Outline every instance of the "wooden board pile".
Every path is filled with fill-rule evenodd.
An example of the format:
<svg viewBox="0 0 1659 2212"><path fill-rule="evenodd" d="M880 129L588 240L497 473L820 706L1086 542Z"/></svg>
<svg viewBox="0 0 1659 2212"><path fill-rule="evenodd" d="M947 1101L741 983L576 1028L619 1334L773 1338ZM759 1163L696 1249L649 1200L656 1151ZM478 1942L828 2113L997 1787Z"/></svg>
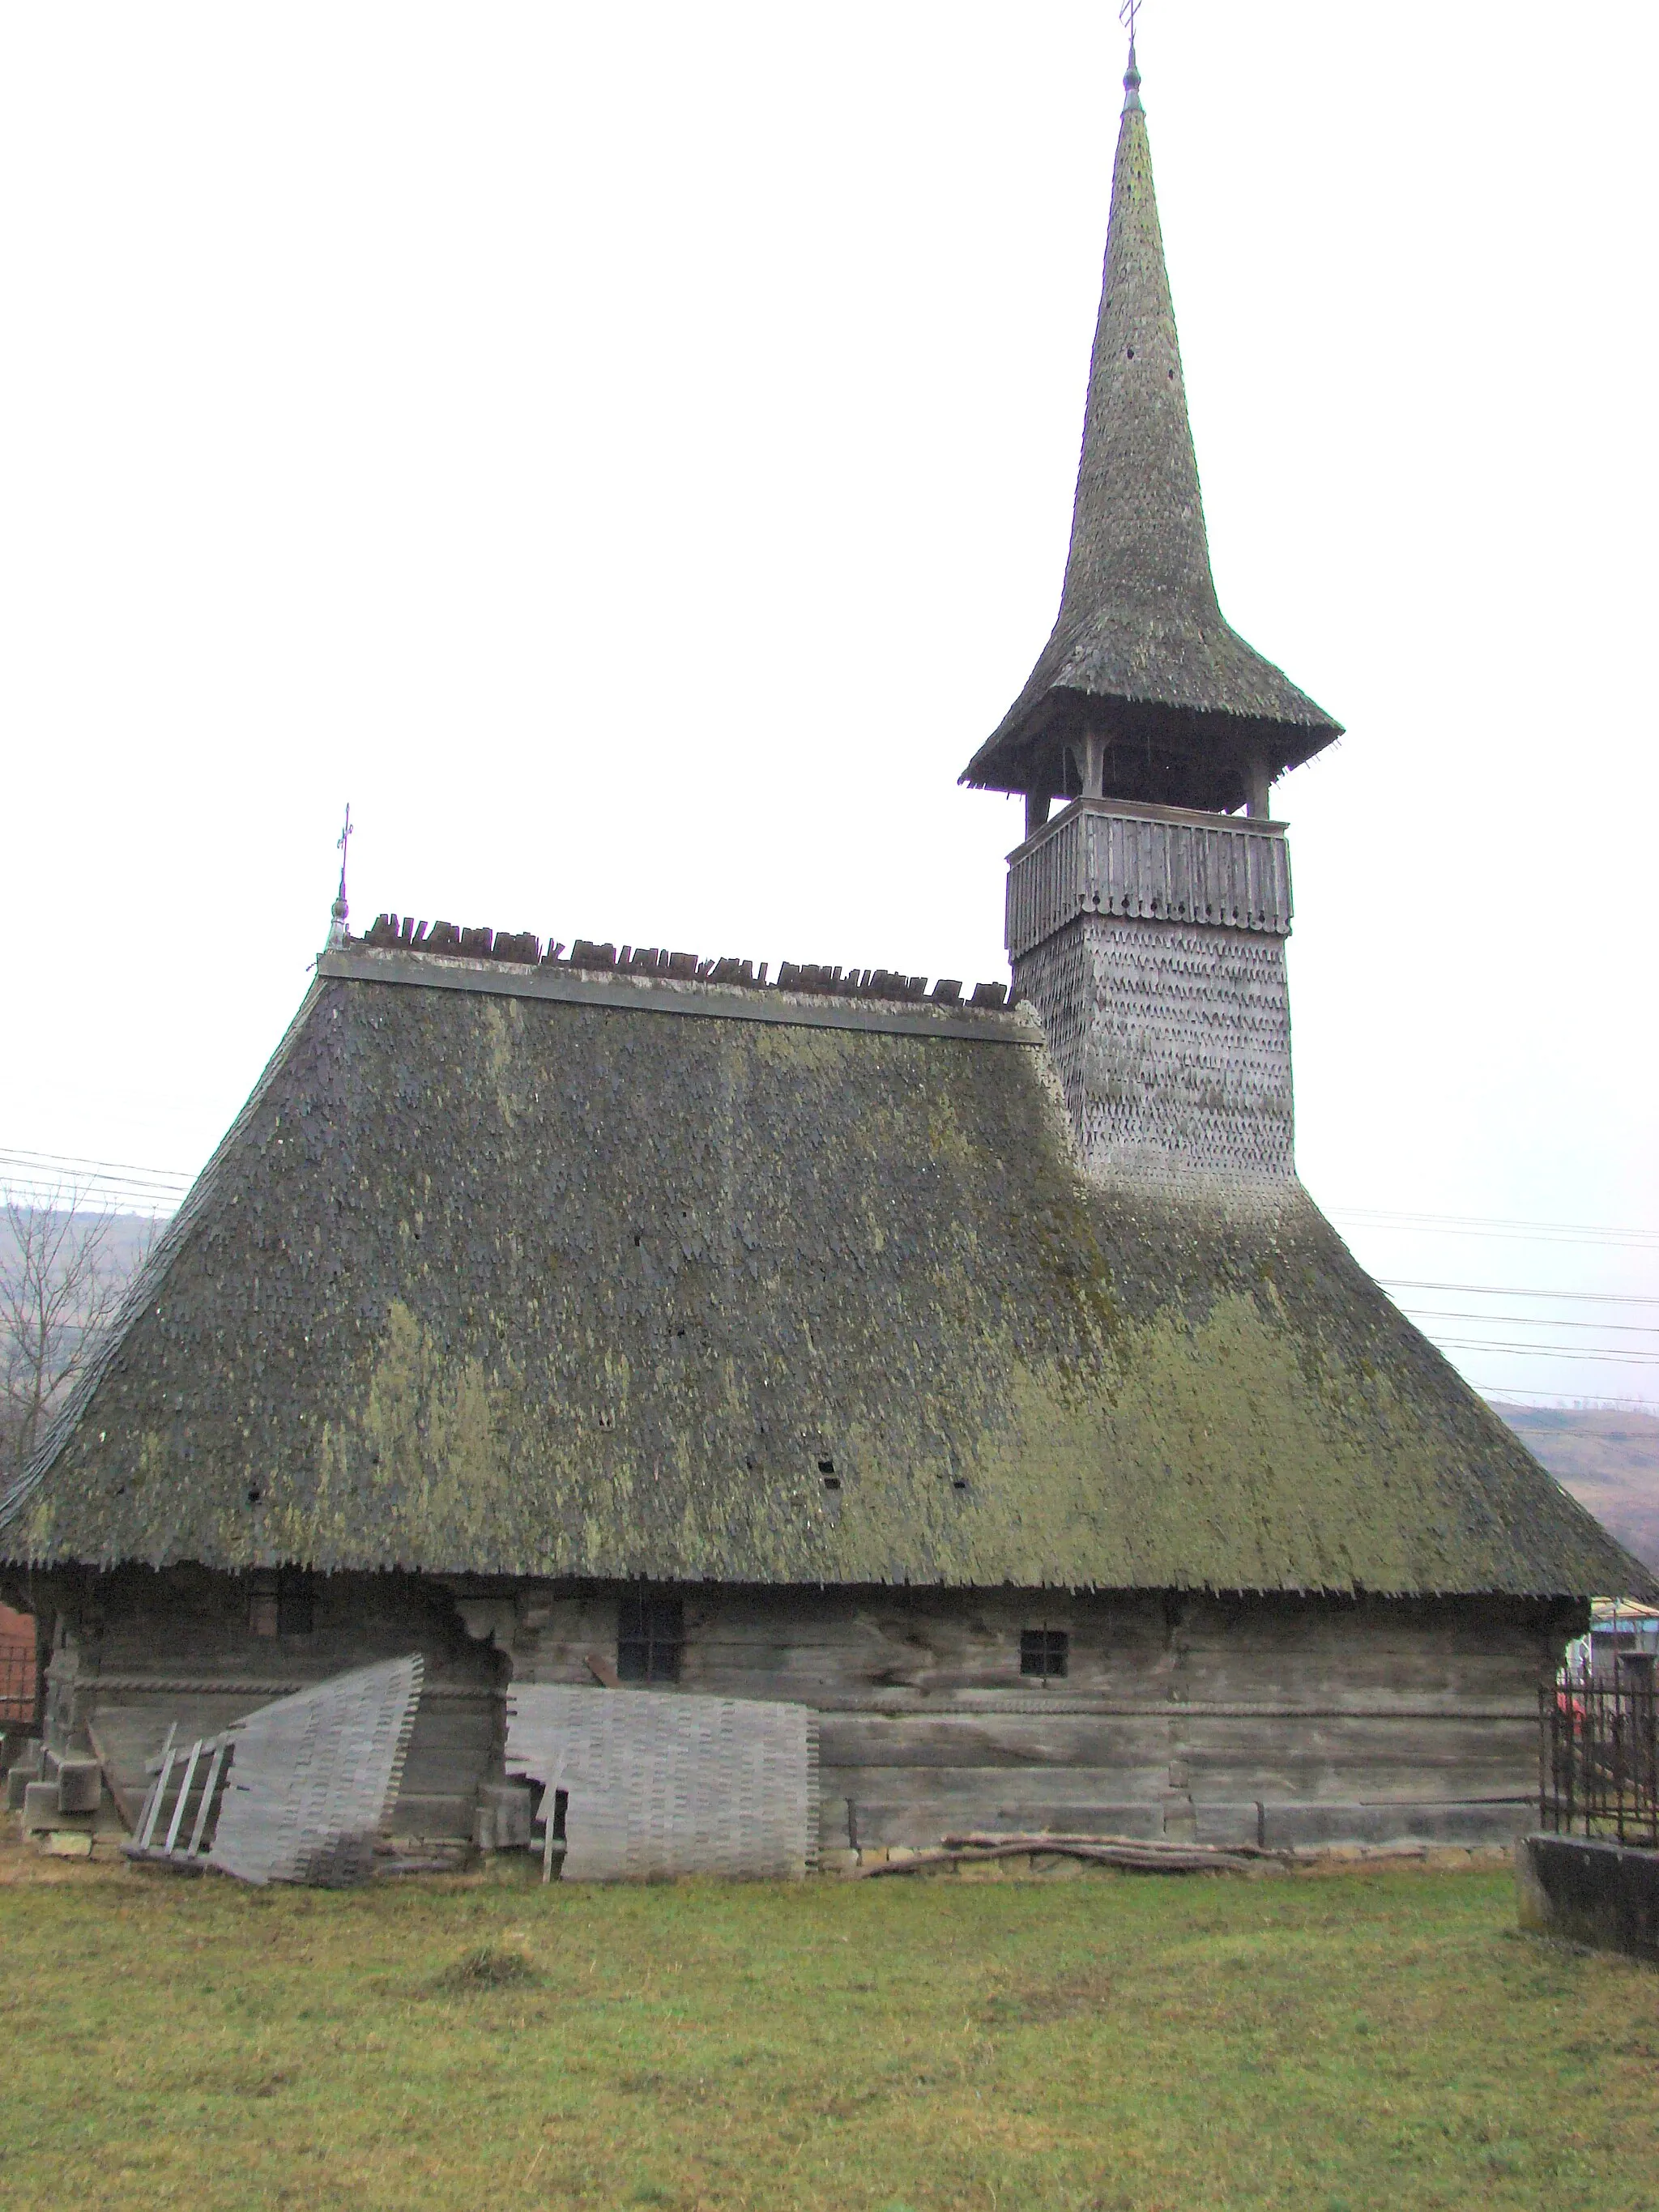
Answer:
<svg viewBox="0 0 1659 2212"><path fill-rule="evenodd" d="M945 1837L941 1847L918 1850L902 1858L880 1861L854 1869L849 1879L866 1879L1022 1857L1061 1857L1135 1871L1175 1874L1255 1871L1267 1863L1288 1864L1291 1855L1252 1845L1218 1846L1120 1836L976 1832Z"/></svg>
<svg viewBox="0 0 1659 2212"><path fill-rule="evenodd" d="M210 1866L258 1886L274 1881L333 1887L362 1880L370 1873L377 1836L395 1799L422 1683L423 1659L416 1655L345 1674L264 1706L214 1736L175 1749L175 1732L170 1731L125 1856L189 1873Z"/></svg>

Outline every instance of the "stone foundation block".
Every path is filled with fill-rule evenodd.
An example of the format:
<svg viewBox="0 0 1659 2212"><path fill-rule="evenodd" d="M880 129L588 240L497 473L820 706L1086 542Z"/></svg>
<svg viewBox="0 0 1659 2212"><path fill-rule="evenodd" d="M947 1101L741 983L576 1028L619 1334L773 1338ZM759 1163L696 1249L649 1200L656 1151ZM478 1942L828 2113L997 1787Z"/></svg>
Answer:
<svg viewBox="0 0 1659 2212"><path fill-rule="evenodd" d="M42 1778L43 1747L37 1737L19 1744L8 1769L6 1779L9 1790L15 1784L19 1793L15 1802L9 1798L9 1809L21 1809L21 1790L26 1782Z"/></svg>
<svg viewBox="0 0 1659 2212"><path fill-rule="evenodd" d="M1659 1852L1571 1836L1534 1832L1517 1839L1515 1850L1518 1924L1534 1932L1659 1962Z"/></svg>
<svg viewBox="0 0 1659 2212"><path fill-rule="evenodd" d="M65 1759L60 1763L57 1780L60 1808L65 1814L96 1812L102 1793L103 1780L101 1766L95 1759Z"/></svg>
<svg viewBox="0 0 1659 2212"><path fill-rule="evenodd" d="M477 1848L486 1851L529 1849L536 1794L529 1784L516 1783L483 1784L479 1790L475 1821L474 1839Z"/></svg>
<svg viewBox="0 0 1659 2212"><path fill-rule="evenodd" d="M22 1802L22 1828L25 1834L46 1832L58 1825L62 1810L56 1781L33 1780L25 1784Z"/></svg>

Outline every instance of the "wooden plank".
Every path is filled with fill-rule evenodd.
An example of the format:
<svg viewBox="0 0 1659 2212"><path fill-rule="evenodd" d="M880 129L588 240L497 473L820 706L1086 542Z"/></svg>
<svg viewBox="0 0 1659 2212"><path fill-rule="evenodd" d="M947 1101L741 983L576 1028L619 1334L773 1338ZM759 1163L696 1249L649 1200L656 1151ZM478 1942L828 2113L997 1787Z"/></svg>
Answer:
<svg viewBox="0 0 1659 2212"><path fill-rule="evenodd" d="M820 1718L821 1754L824 1765L918 1767L1063 1765L1082 1768L1149 1764L1169 1756L1172 1718L1167 1712L1142 1719L1064 1715L900 1715L825 1713Z"/></svg>
<svg viewBox="0 0 1659 2212"><path fill-rule="evenodd" d="M146 1803L143 1829L136 1839L142 1848L150 1848L173 1764L173 1748L177 1729L176 1723L168 1731L163 1746L159 1770Z"/></svg>
<svg viewBox="0 0 1659 2212"><path fill-rule="evenodd" d="M199 1806L187 1849L190 1856L194 1856L200 1850L213 1808L215 1795L223 1773L228 1751L227 1739L221 1737L212 1741L207 1747L210 1753L210 1761L204 1781Z"/></svg>
<svg viewBox="0 0 1659 2212"><path fill-rule="evenodd" d="M169 1855L175 1850L191 1792L191 1785L202 1755L203 1740L198 1738L191 1744L180 1782L167 1831L164 1849Z"/></svg>
<svg viewBox="0 0 1659 2212"><path fill-rule="evenodd" d="M963 1790L953 1795L921 1801L867 1795L854 1798L849 1822L847 1799L825 1793L821 1816L821 1834L825 1849L892 1845L922 1847L939 1843L945 1833L992 1828L1158 1837L1164 1831L1161 1800L1089 1795L998 1797L994 1791Z"/></svg>
<svg viewBox="0 0 1659 2212"><path fill-rule="evenodd" d="M1167 1761L1135 1768L969 1766L916 1768L820 1766L820 1784L824 1794L872 1802L951 1806L994 1800L1004 1807L1029 1802L1135 1802L1146 1795L1168 1795ZM1021 1826L1036 1825L1021 1815Z"/></svg>
<svg viewBox="0 0 1659 2212"><path fill-rule="evenodd" d="M86 1724L88 1742L103 1771L104 1779L120 1816L131 1833L135 1833L142 1818L146 1798L144 1792L135 1797L132 1792L118 1776L116 1765L106 1747L106 1738L94 1720L88 1719Z"/></svg>
<svg viewBox="0 0 1659 2212"><path fill-rule="evenodd" d="M1536 1759L1536 1721L1469 1723L1454 1715L1431 1720L1389 1721L1367 1717L1256 1723L1244 1720L1195 1719L1177 1732L1183 1755L1221 1765L1243 1767L1268 1753L1288 1759L1362 1765L1370 1763L1402 1763L1430 1769Z"/></svg>

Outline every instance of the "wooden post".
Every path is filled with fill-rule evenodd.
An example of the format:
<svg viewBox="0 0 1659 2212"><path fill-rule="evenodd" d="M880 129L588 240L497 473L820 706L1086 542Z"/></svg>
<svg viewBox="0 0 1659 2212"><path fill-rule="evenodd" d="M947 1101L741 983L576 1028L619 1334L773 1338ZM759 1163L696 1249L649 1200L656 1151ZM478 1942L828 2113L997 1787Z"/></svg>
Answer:
<svg viewBox="0 0 1659 2212"><path fill-rule="evenodd" d="M1083 798L1103 798L1107 739L1103 734L1097 731L1087 731L1071 747L1078 767Z"/></svg>

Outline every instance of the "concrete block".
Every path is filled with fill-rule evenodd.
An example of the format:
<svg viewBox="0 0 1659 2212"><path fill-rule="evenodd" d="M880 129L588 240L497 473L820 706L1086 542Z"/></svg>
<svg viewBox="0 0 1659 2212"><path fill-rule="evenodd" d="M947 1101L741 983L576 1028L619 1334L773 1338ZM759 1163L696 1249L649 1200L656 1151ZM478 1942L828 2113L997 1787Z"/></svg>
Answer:
<svg viewBox="0 0 1659 2212"><path fill-rule="evenodd" d="M102 1793L103 1781L101 1766L97 1759L66 1758L60 1763L57 1778L61 1811L66 1814L94 1813L97 1810Z"/></svg>
<svg viewBox="0 0 1659 2212"><path fill-rule="evenodd" d="M42 1778L43 1747L39 1738L31 1738L21 1744L8 1769L8 1781L15 1775L28 1780Z"/></svg>
<svg viewBox="0 0 1659 2212"><path fill-rule="evenodd" d="M22 1809L26 1788L38 1778L36 1774L15 1766L7 1774L5 1784L5 1809L9 1812L17 1812Z"/></svg>
<svg viewBox="0 0 1659 2212"><path fill-rule="evenodd" d="M1535 1832L1516 1839L1515 1852L1518 1921L1522 1929L1659 1962L1659 1852L1577 1837Z"/></svg>
<svg viewBox="0 0 1659 2212"><path fill-rule="evenodd" d="M25 1834L46 1832L58 1825L62 1810L56 1781L29 1781L25 1786L22 1806L22 1828Z"/></svg>
<svg viewBox="0 0 1659 2212"><path fill-rule="evenodd" d="M49 1855L68 1857L90 1858L94 1852L94 1838L91 1834L75 1831L53 1831L46 1835L41 1848Z"/></svg>

